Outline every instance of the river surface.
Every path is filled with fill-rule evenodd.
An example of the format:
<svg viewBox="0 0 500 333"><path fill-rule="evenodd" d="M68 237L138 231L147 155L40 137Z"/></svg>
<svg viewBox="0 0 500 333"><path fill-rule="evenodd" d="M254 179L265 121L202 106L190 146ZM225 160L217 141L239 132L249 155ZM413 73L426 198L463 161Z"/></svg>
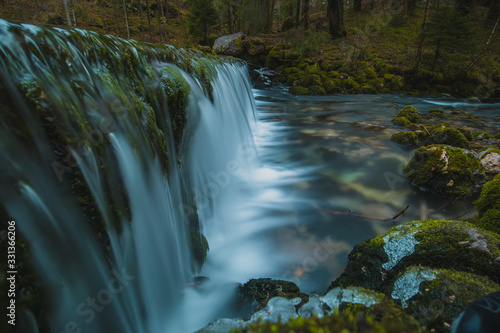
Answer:
<svg viewBox="0 0 500 333"><path fill-rule="evenodd" d="M245 283L249 278L268 277L293 281L305 292L324 293L331 282L342 273L347 261L347 256L354 245L383 233L394 225L414 220L433 219L452 219L474 215L474 208L470 200L453 201L430 194L410 184L404 177L402 169L411 158L414 148L391 142L389 136L400 130L392 125L391 121L400 109L407 105L414 105L425 118L429 109L440 107L448 111L464 110L484 118L479 126L497 133L499 104L474 104L450 98L425 98L397 95L353 95L318 97L292 96L280 87L267 90L254 89L258 120L253 132L258 154L258 164L247 178L249 183L243 192L244 210L251 213L241 215L223 233L215 233L208 228L204 231L212 248L202 273L212 277L222 274L230 281ZM380 219L389 219L403 210L406 206L410 207L395 221L382 221L345 214L357 214ZM464 120L459 124L466 128L473 128L479 125ZM245 234L241 237L231 238L236 234Z"/></svg>

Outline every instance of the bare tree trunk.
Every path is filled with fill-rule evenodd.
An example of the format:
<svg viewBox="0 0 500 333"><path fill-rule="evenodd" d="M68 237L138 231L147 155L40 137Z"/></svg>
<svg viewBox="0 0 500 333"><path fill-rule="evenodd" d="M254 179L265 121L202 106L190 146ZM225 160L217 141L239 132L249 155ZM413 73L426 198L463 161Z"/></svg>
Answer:
<svg viewBox="0 0 500 333"><path fill-rule="evenodd" d="M126 2L127 1L123 0L123 7L125 16L126 26L127 34L127 38L130 39L130 32L128 18L128 14L127 9Z"/></svg>
<svg viewBox="0 0 500 333"><path fill-rule="evenodd" d="M309 0L303 0L303 22L304 30L307 30L309 27Z"/></svg>
<svg viewBox="0 0 500 333"><path fill-rule="evenodd" d="M147 11L146 11L148 22L148 26L150 38L150 42L152 42L152 34L150 18L149 11L149 5L148 0L146 0Z"/></svg>
<svg viewBox="0 0 500 333"><path fill-rule="evenodd" d="M423 22L422 24L422 28L418 44L417 51L415 70L416 71L418 71L418 69L422 60L422 53L423 45L425 37L426 24L427 24L429 10L430 4L430 0L427 0L425 9Z"/></svg>
<svg viewBox="0 0 500 333"><path fill-rule="evenodd" d="M161 44L162 42L162 32L161 27L160 12L158 6L156 7L157 11L158 28L159 30L159 40Z"/></svg>
<svg viewBox="0 0 500 333"><path fill-rule="evenodd" d="M67 23L67 25L71 26L72 24L71 19L67 2L67 0L61 0L63 11L65 12Z"/></svg>
<svg viewBox="0 0 500 333"><path fill-rule="evenodd" d="M72 9L73 19L73 24L76 28L77 25L77 22L75 12L75 1L73 0L71 0Z"/></svg>
<svg viewBox="0 0 500 333"><path fill-rule="evenodd" d="M300 22L300 16L301 4L301 0L297 0L296 7L296 15L295 22L296 26L298 26Z"/></svg>
<svg viewBox="0 0 500 333"><path fill-rule="evenodd" d="M141 0L138 1L139 6L140 16L140 27L141 35L141 39L143 39L143 13Z"/></svg>
<svg viewBox="0 0 500 333"><path fill-rule="evenodd" d="M327 12L327 16L329 20L329 32L332 38L335 39L340 37L344 37L347 35L344 24L344 9L343 0L328 0Z"/></svg>

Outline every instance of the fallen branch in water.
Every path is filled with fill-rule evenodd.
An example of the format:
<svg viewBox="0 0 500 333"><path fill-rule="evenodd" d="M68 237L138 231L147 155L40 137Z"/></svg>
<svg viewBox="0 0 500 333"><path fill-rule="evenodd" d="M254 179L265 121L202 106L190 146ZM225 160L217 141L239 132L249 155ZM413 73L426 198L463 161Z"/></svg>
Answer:
<svg viewBox="0 0 500 333"><path fill-rule="evenodd" d="M385 219L374 217L359 214L353 213L349 210L348 212L332 211L331 210L317 209L320 211L336 215L340 215L353 216L359 217L367 219L382 221L386 222L389 221L393 221L397 218L405 213L405 211L409 208L408 204L402 211L397 214L396 214L391 218Z"/></svg>

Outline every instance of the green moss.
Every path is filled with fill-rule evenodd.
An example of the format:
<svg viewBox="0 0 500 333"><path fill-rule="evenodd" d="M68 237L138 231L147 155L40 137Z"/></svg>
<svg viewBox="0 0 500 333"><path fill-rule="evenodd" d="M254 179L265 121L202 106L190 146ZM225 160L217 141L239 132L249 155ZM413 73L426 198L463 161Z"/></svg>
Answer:
<svg viewBox="0 0 500 333"><path fill-rule="evenodd" d="M302 86L309 87L314 85L321 86L323 85L322 81L320 76L316 74L310 74L303 77L299 84Z"/></svg>
<svg viewBox="0 0 500 333"><path fill-rule="evenodd" d="M411 315L429 330L434 330L437 332L448 332L448 327L457 316L471 303L475 300L493 292L500 290L500 286L486 277L474 274L443 269L435 270L435 278L431 280L422 282L417 293L408 301L408 306L405 311Z"/></svg>
<svg viewBox="0 0 500 333"><path fill-rule="evenodd" d="M261 320L251 324L242 330L234 330L230 332L246 332L250 333L281 332L308 333L312 332L319 333L335 332L344 333L356 332L361 333L377 332L384 333L399 333L404 332L411 333L424 332L424 329L415 319L403 312L401 308L396 305L391 301L386 298L384 302L367 307L357 304L352 304L348 303L331 315L320 317L316 316L309 318L300 317L292 319L285 323L277 322L279 323L264 322Z"/></svg>
<svg viewBox="0 0 500 333"><path fill-rule="evenodd" d="M366 83L366 84L361 85L360 89L361 93L366 94L376 94L377 92L377 90L370 84Z"/></svg>
<svg viewBox="0 0 500 333"><path fill-rule="evenodd" d="M317 64L314 65L310 65L306 67L304 71L308 74L314 74L318 75L322 72Z"/></svg>
<svg viewBox="0 0 500 333"><path fill-rule="evenodd" d="M318 85L313 85L308 88L310 95L324 95L326 94L325 90L322 86Z"/></svg>
<svg viewBox="0 0 500 333"><path fill-rule="evenodd" d="M359 87L359 83L358 83L354 80L351 78L347 78L341 81L344 89L349 90L358 89Z"/></svg>
<svg viewBox="0 0 500 333"><path fill-rule="evenodd" d="M257 279L252 279L239 288L239 293L243 301L253 305L254 310L259 310L265 307L270 299L274 297L281 297L291 299L298 297L302 299L301 305L307 302L309 298L307 294L301 293L297 285L292 282L281 280L277 280L269 278L261 278Z"/></svg>
<svg viewBox="0 0 500 333"><path fill-rule="evenodd" d="M407 106L405 107L399 111L396 117L403 117L407 118L410 122L415 123L417 123L420 119L420 117L418 111L415 107L411 106Z"/></svg>
<svg viewBox="0 0 500 333"><path fill-rule="evenodd" d="M448 118L448 116L443 110L439 109L430 109L429 111L429 115L434 118L443 119L444 119Z"/></svg>
<svg viewBox="0 0 500 333"><path fill-rule="evenodd" d="M337 79L327 78L324 83L324 88L326 92L327 93L331 94L332 93L340 93L342 90L341 84L339 79Z"/></svg>
<svg viewBox="0 0 500 333"><path fill-rule="evenodd" d="M500 209L490 209L483 213L478 222L477 223L478 226L486 230L488 230L496 233L500 235Z"/></svg>
<svg viewBox="0 0 500 333"><path fill-rule="evenodd" d="M408 268L415 265L423 265L435 269L448 269L485 276L496 283L500 283L500 266L493 261L500 256L500 237L494 233L482 230L468 223L460 221L427 220L422 222L415 221L391 228L386 234L356 245L348 256L348 263L343 273L330 285L329 289L336 287L359 286L390 295L392 291L392 286L397 277Z"/></svg>
<svg viewBox="0 0 500 333"><path fill-rule="evenodd" d="M457 130L461 132L465 137L468 141L472 141L473 139L473 135L471 131L467 129L463 128L457 128Z"/></svg>
<svg viewBox="0 0 500 333"><path fill-rule="evenodd" d="M309 93L309 92L308 88L301 86L296 85L298 86L293 86L289 88L289 92L294 95L308 95Z"/></svg>
<svg viewBox="0 0 500 333"><path fill-rule="evenodd" d="M476 140L491 139L495 137L491 134L487 132L483 131L477 131L473 133L474 139Z"/></svg>
<svg viewBox="0 0 500 333"><path fill-rule="evenodd" d="M433 143L440 144L445 144L450 145L454 147L465 148L469 148L469 142L465 136L458 130L442 126L438 126L433 128L430 132Z"/></svg>
<svg viewBox="0 0 500 333"><path fill-rule="evenodd" d="M453 148L443 145L434 145L417 149L413 158L403 170L405 174L412 183L420 187L422 187L438 195L454 197L469 196L477 190L476 185L480 183L484 178L484 170L480 162L471 152L458 148Z"/></svg>
<svg viewBox="0 0 500 333"><path fill-rule="evenodd" d="M411 131L407 132L399 132L395 133L391 136L390 140L401 144L409 145L413 146L418 145L419 141L417 136L414 131Z"/></svg>
<svg viewBox="0 0 500 333"><path fill-rule="evenodd" d="M412 124L406 117L402 116L398 116L392 120L392 122L395 126L408 127Z"/></svg>
<svg viewBox="0 0 500 333"><path fill-rule="evenodd" d="M474 204L476 209L481 216L490 210L500 210L500 173L494 179L488 182L484 185L480 196L478 200Z"/></svg>

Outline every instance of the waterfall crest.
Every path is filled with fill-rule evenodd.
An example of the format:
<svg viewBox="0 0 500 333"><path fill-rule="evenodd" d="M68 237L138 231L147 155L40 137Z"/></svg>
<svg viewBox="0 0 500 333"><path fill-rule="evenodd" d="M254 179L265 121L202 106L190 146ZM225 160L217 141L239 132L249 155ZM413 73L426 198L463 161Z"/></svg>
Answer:
<svg viewBox="0 0 500 333"><path fill-rule="evenodd" d="M188 284L205 259L208 243L201 232L216 207L213 199L224 184L226 174L233 175L246 165L237 165L232 158L242 151L248 159L254 153L251 129L255 120L253 98L245 64L229 59L220 59L195 51L135 42L76 29L43 28L0 21L0 131L1 182L0 209L2 231L7 228L7 221L15 220L17 229L18 310L24 307L29 311L17 314L26 332L48 331L117 332L188 332L200 323L189 323L183 305Z"/></svg>

